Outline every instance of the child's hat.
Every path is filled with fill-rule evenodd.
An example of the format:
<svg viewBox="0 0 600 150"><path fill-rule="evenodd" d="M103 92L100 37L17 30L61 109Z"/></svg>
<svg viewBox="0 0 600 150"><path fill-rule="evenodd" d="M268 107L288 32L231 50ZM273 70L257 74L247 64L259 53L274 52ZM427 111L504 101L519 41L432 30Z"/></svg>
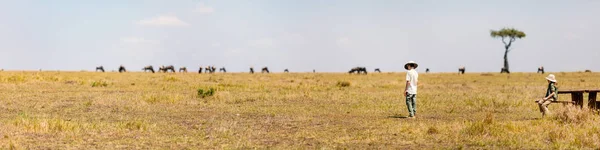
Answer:
<svg viewBox="0 0 600 150"><path fill-rule="evenodd" d="M413 64L414 68L412 69L416 69L418 66L418 64L413 61L411 61L407 62L404 66L404 68L408 70L408 66L409 64Z"/></svg>
<svg viewBox="0 0 600 150"><path fill-rule="evenodd" d="M545 78L548 80L553 82L557 82L556 77L555 79L555 75L551 74L550 74Z"/></svg>

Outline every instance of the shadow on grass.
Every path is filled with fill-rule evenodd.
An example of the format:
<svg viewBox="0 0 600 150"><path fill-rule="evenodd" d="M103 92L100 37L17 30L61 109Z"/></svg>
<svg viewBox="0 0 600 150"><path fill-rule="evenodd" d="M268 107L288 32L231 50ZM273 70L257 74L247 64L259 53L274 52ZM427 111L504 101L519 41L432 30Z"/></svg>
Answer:
<svg viewBox="0 0 600 150"><path fill-rule="evenodd" d="M397 118L404 119L409 117L398 114L395 114L387 117L390 118Z"/></svg>

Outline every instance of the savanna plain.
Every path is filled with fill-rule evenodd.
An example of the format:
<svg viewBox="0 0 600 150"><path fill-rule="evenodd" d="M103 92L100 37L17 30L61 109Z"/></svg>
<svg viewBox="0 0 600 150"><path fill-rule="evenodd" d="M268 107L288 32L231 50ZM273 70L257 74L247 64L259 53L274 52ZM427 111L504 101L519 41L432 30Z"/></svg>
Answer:
<svg viewBox="0 0 600 150"><path fill-rule="evenodd" d="M409 119L403 94L405 73L371 73L367 75L352 75L341 73L280 73L264 74L230 73L203 74L191 73L150 73L132 72L128 73L64 72L35 72L5 71L0 73L0 149L347 149L556 149L596 149L600 147L600 118L595 111L556 104L550 105L551 115L543 119L534 100L544 96L547 84L544 78L547 74L523 73L502 74L492 73L469 73L462 75L454 73L420 73L417 115L417 119ZM600 89L600 73L564 73L556 72L559 90L578 89ZM569 95L559 95L559 100L571 100Z"/></svg>

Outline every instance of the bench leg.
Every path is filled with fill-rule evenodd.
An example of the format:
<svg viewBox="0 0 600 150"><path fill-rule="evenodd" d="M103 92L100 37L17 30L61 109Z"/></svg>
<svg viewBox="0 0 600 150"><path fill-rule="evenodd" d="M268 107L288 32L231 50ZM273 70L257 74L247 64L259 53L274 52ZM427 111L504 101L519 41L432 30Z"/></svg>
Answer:
<svg viewBox="0 0 600 150"><path fill-rule="evenodd" d="M590 92L588 98L588 107L591 109L595 109L599 108L597 106L596 100L597 92Z"/></svg>
<svg viewBox="0 0 600 150"><path fill-rule="evenodd" d="M580 108L583 108L583 93L572 93L571 95L572 101L573 101L576 103L574 104L580 106Z"/></svg>

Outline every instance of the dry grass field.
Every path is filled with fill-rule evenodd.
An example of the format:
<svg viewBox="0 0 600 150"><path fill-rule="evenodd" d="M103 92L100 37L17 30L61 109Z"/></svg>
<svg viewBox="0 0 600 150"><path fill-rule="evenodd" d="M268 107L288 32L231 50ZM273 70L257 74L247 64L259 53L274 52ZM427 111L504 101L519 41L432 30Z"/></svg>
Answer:
<svg viewBox="0 0 600 150"><path fill-rule="evenodd" d="M352 75L337 73L248 74L244 73L220 74L110 73L80 72L6 72L0 72L0 149L229 149L338 149L342 148L359 149L472 149L491 149L500 148L523 149L592 149L600 147L600 117L593 112L556 104L549 105L553 115L542 119L534 100L543 96L547 84L543 75L531 73L514 73L509 75L473 73L462 75L451 73L420 74L417 119L406 119L407 113L404 99L401 92L404 87L404 73L387 73L363 75ZM600 88L600 73L555 73L559 82L559 90L573 89ZM571 100L569 95L560 95L558 99Z"/></svg>

